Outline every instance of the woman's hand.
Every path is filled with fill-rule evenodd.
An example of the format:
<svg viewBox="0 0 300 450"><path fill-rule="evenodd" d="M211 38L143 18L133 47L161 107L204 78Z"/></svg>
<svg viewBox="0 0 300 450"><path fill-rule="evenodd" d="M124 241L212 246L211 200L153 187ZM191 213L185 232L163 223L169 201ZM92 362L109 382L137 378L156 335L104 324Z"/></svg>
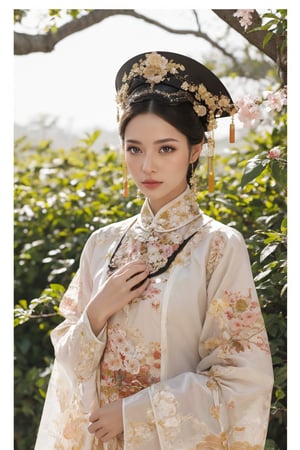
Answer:
<svg viewBox="0 0 300 450"><path fill-rule="evenodd" d="M93 331L97 336L110 316L122 309L126 305L135 298L141 295L148 285L150 281L147 277L149 273L147 266L144 262L138 261L134 261L128 263L113 273L101 287L100 291L96 295L90 302L87 309L87 314Z"/></svg>
<svg viewBox="0 0 300 450"><path fill-rule="evenodd" d="M88 428L88 431L92 434L94 433L97 438L103 442L106 442L113 438L123 431L122 404L122 398L116 401L111 403L104 407L95 409L92 413L89 418L91 424Z"/></svg>

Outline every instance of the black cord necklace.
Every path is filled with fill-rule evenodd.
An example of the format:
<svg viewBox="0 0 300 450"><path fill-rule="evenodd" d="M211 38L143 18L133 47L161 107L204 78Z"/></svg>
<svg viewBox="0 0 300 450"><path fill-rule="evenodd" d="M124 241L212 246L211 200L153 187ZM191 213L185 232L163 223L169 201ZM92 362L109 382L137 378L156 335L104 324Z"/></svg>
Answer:
<svg viewBox="0 0 300 450"><path fill-rule="evenodd" d="M183 241L178 247L167 259L167 260L166 264L157 270L153 272L150 272L147 278L152 278L165 272L170 266L176 257L183 249L186 245L193 237L197 232L197 230L185 239ZM121 238L112 255L109 262L108 267L108 268L110 272L114 272L119 267L114 266L112 262L125 237L127 233L135 221L128 227L128 228L125 232ZM135 286L135 288L137 287L139 286Z"/></svg>

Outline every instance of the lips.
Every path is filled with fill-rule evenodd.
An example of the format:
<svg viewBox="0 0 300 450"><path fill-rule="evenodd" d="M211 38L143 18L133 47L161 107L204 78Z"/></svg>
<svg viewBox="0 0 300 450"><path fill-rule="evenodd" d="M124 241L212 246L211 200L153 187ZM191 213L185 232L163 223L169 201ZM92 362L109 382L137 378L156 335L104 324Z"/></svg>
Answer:
<svg viewBox="0 0 300 450"><path fill-rule="evenodd" d="M142 181L142 185L148 188L154 188L159 186L163 183L161 182L156 180L150 179L148 180L146 180Z"/></svg>

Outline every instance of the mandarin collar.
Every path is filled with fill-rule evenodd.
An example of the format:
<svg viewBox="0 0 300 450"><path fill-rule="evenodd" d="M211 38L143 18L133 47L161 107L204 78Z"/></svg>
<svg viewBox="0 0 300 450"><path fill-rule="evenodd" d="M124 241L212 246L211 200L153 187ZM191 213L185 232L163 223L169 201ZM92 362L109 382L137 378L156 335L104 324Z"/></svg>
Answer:
<svg viewBox="0 0 300 450"><path fill-rule="evenodd" d="M161 232L173 231L186 225L202 215L202 212L192 193L189 185L184 192L177 197L166 204L154 215L151 209L148 199L146 199L143 205L139 216L138 217L138 222L142 229L149 231L151 230Z"/></svg>

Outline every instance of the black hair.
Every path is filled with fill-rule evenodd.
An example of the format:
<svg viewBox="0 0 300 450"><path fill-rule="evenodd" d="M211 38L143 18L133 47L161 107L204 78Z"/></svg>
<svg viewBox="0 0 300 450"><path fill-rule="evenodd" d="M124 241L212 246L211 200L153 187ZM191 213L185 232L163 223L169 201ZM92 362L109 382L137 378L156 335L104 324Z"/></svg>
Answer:
<svg viewBox="0 0 300 450"><path fill-rule="evenodd" d="M196 115L190 102L184 102L173 104L171 104L163 98L158 98L152 96L152 98L145 98L144 100L132 103L127 107L120 120L119 127L119 133L122 140L124 140L125 130L129 122L135 117L140 114L147 113L152 113L160 117L186 136L188 142L189 148L194 145L201 143L205 138L205 131L200 118ZM192 175L198 164L198 160L189 165L187 173L187 181L189 185Z"/></svg>

